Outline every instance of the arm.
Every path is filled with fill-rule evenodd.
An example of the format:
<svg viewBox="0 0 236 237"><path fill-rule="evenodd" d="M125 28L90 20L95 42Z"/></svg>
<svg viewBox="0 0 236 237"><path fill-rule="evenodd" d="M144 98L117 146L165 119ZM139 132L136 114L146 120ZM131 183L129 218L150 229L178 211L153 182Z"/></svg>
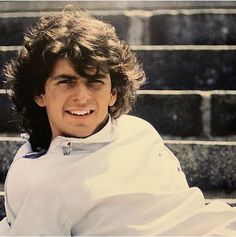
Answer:
<svg viewBox="0 0 236 237"><path fill-rule="evenodd" d="M51 235L66 236L70 236L70 220L62 198L58 190L49 184L45 182L39 182L32 187L29 191L11 227L10 234L12 236L19 236L17 235L26 236L30 235L33 236L46 236Z"/></svg>
<svg viewBox="0 0 236 237"><path fill-rule="evenodd" d="M7 236L10 230L10 226L8 222L7 217L6 217L2 219L0 223L0 236Z"/></svg>
<svg viewBox="0 0 236 237"><path fill-rule="evenodd" d="M8 235L9 232L11 227L10 228L10 224L9 220L13 218L12 217L10 209L8 205L8 201L7 203L6 198L5 196L5 208L7 215L6 217L1 220L0 225L0 236L4 236ZM13 162L17 160L26 154L32 151L31 146L29 142L26 142L20 147L15 156ZM6 189L6 188L7 187L3 188Z"/></svg>

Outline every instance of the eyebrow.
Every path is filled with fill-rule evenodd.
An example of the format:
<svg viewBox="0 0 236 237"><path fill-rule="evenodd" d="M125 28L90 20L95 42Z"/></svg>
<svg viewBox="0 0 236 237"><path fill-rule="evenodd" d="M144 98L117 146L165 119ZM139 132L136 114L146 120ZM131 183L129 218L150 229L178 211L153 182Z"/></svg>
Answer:
<svg viewBox="0 0 236 237"><path fill-rule="evenodd" d="M64 74L60 74L52 77L49 77L54 80L65 79L67 79L74 80L78 78L75 76Z"/></svg>

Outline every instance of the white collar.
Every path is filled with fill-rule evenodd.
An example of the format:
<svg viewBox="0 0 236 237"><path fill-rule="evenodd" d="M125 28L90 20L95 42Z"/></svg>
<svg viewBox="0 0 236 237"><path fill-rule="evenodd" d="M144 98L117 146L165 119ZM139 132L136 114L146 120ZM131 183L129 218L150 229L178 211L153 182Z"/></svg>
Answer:
<svg viewBox="0 0 236 237"><path fill-rule="evenodd" d="M69 150L70 151L72 146L73 147L84 145L99 144L109 143L116 139L118 137L118 133L116 127L116 120L111 118L109 114L109 119L107 123L101 130L94 134L88 137L84 138L78 138L70 137L58 136L53 139L50 145L47 153L55 152L55 151L59 149L63 149L63 153L66 153L65 148Z"/></svg>

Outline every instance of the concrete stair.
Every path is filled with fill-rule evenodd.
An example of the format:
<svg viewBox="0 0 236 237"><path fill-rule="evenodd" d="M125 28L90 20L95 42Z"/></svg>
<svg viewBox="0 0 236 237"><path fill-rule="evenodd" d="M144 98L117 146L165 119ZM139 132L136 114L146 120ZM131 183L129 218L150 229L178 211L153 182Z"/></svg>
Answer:
<svg viewBox="0 0 236 237"><path fill-rule="evenodd" d="M236 162L235 158L236 148L236 37L235 21L236 17L236 3L227 1L211 2L199 2L195 1L181 2L156 1L120 2L87 2L81 1L81 5L86 8L92 10L94 15L113 24L121 38L129 43L143 65L149 81L139 92L137 104L131 113L147 120L159 131L168 146L176 155L179 159L190 185L202 188L206 193L213 190L217 193L220 189L228 197L225 192L235 195L236 183ZM0 2L0 67L17 54L17 50L21 47L23 37L22 32L28 27L34 25L38 18L46 12L53 15L66 3L62 2L35 2ZM4 182L5 176L15 152L22 142L17 136L19 132L17 117L11 109L12 105L6 93L3 82L4 78L0 76L0 165L0 181ZM229 198L236 198L234 195Z"/></svg>

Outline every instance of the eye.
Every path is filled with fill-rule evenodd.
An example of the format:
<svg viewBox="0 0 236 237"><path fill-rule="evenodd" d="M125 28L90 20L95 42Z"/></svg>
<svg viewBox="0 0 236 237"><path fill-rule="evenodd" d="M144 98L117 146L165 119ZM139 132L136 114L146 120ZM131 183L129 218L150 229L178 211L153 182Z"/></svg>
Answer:
<svg viewBox="0 0 236 237"><path fill-rule="evenodd" d="M64 79L59 79L59 82L58 80L57 84L61 84L74 85L75 84L75 80L74 79L66 78L62 78Z"/></svg>
<svg viewBox="0 0 236 237"><path fill-rule="evenodd" d="M91 79L93 80L89 80L88 79L87 84L91 86L96 85L100 85L104 84L104 81L100 79Z"/></svg>
<svg viewBox="0 0 236 237"><path fill-rule="evenodd" d="M92 81L95 83L102 83L103 85L104 81L99 79L96 79Z"/></svg>

